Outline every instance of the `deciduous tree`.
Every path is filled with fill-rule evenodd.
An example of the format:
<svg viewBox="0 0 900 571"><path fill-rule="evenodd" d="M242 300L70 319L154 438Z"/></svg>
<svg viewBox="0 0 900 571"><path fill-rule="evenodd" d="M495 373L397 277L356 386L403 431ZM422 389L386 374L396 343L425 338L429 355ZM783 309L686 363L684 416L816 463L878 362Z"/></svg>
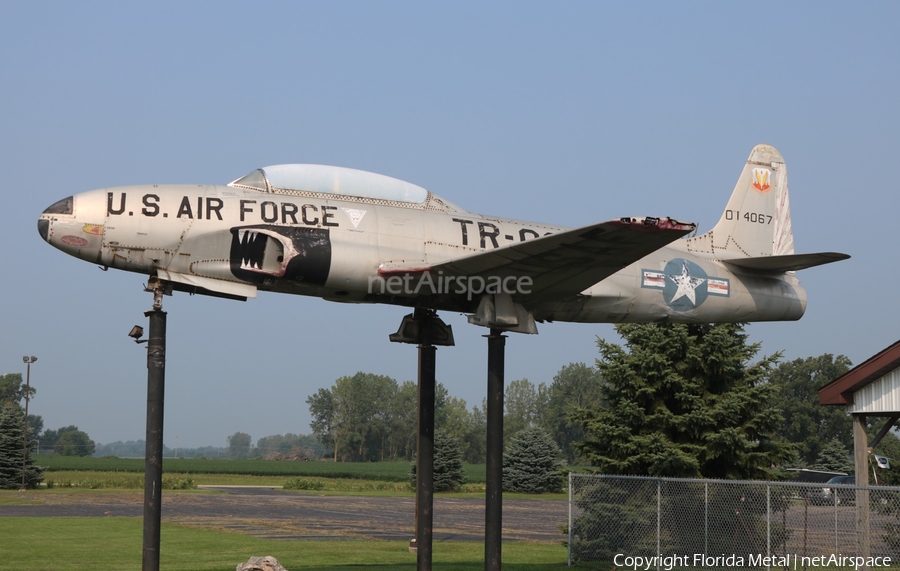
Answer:
<svg viewBox="0 0 900 571"><path fill-rule="evenodd" d="M334 456L334 460L337 461L338 455L338 449L336 439L336 420L334 399L332 389L320 388L317 392L308 397L306 401L308 405L312 419L310 426L314 434L324 446L332 449Z"/></svg>
<svg viewBox="0 0 900 571"><path fill-rule="evenodd" d="M513 435L527 428L533 428L540 424L541 414L545 407L547 398L546 384L542 383L537 386L526 378L510 382L505 391L504 400L504 441L507 446Z"/></svg>
<svg viewBox="0 0 900 571"><path fill-rule="evenodd" d="M541 416L541 426L552 436L570 464L576 462L576 452L573 442L584 440L584 433L580 424L570 417L577 408L590 409L601 406L603 402L601 393L602 377L597 369L582 363L570 363L559 370L547 390L547 401Z"/></svg>
<svg viewBox="0 0 900 571"><path fill-rule="evenodd" d="M818 389L847 372L851 366L850 360L842 355L824 354L820 356L794 360L781 364L770 373L769 382L777 388L779 406L783 412L783 419L779 431L785 438L796 445L800 458L800 466L809 466L816 462L823 446L833 440L838 440L848 449L852 448L852 420L841 407L819 405Z"/></svg>
<svg viewBox="0 0 900 571"><path fill-rule="evenodd" d="M246 459L251 457L252 451L252 438L249 433L237 432L228 437L227 436L228 452L228 456L232 459Z"/></svg>
<svg viewBox="0 0 900 571"><path fill-rule="evenodd" d="M64 456L90 456L94 454L95 450L95 443L90 438L86 432L77 429L75 430L68 430L60 433L55 448L56 452Z"/></svg>
<svg viewBox="0 0 900 571"><path fill-rule="evenodd" d="M29 398L33 398L36 391L32 386L30 390L26 389L21 373L12 373L10 374L0 375L0 402L9 402L18 403L25 398L27 391Z"/></svg>
<svg viewBox="0 0 900 571"><path fill-rule="evenodd" d="M76 425L68 425L55 430L45 430L41 436L41 445L42 451L63 455L74 456L89 456L94 454L95 450L95 444L84 431L81 431Z"/></svg>

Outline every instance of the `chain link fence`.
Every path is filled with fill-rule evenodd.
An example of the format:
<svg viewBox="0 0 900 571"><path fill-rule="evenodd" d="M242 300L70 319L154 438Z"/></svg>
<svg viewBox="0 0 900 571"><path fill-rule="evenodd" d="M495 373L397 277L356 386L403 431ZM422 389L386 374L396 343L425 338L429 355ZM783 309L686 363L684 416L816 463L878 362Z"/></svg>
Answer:
<svg viewBox="0 0 900 571"><path fill-rule="evenodd" d="M605 561L620 567L632 567L624 557L643 557L642 566L657 556L653 569L680 567L726 568L741 567L778 568L802 568L799 564L812 557L865 555L898 558L900 554L900 487L839 485L815 483L708 480L569 474L568 550L570 566L576 561ZM738 565L728 556L743 557L743 564ZM665 557L675 555L687 558L665 561Z"/></svg>

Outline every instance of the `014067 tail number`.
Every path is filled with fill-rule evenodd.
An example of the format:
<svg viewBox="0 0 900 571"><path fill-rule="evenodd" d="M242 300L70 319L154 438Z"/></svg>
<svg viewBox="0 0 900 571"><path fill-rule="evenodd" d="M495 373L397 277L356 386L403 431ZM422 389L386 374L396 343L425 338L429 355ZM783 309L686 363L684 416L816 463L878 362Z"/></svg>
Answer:
<svg viewBox="0 0 900 571"><path fill-rule="evenodd" d="M743 212L743 220L753 223L764 224L764 225L771 224L773 217L767 214L751 212ZM740 211L732 210L725 210L725 220L736 220L740 221L742 216Z"/></svg>

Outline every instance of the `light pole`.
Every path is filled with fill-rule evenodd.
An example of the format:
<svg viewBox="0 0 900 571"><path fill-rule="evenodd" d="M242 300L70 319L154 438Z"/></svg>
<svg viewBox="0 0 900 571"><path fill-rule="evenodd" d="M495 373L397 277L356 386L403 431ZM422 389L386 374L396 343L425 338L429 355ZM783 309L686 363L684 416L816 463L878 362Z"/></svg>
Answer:
<svg viewBox="0 0 900 571"><path fill-rule="evenodd" d="M33 356L23 356L23 362L27 365L25 399L25 407L23 447L22 472L22 480L21 489L23 492L26 488L26 464L28 445L28 411L30 395L30 367L32 363L36 362L37 357Z"/></svg>

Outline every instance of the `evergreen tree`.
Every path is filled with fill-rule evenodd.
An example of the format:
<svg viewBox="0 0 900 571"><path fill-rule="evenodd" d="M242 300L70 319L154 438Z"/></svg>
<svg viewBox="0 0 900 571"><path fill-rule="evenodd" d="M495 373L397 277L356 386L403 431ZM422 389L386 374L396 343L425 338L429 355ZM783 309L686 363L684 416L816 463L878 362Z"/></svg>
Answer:
<svg viewBox="0 0 900 571"><path fill-rule="evenodd" d="M840 440L834 439L821 446L814 468L818 470L838 472L852 473L854 469L849 450Z"/></svg>
<svg viewBox="0 0 900 571"><path fill-rule="evenodd" d="M458 490L466 480L460 447L457 441L441 430L436 430L434 436L434 453L433 472L434 492ZM411 467L410 476L410 485L416 487L416 464L414 460Z"/></svg>
<svg viewBox="0 0 900 571"><path fill-rule="evenodd" d="M585 431L586 439L577 447L602 472L614 474L742 479L767 478L770 465L781 465L791 454L792 447L778 432L783 420L776 404L777 388L764 382L778 356L767 357L754 364L749 363L758 351L758 344L748 344L742 324L623 324L615 328L625 341L624 347L598 339L601 358L596 362L604 381L601 391L608 406L598 409L579 409L574 415Z"/></svg>
<svg viewBox="0 0 900 571"><path fill-rule="evenodd" d="M33 488L43 480L42 468L35 466L31 454L35 442L30 441L28 447L24 446L24 412L18 405L11 402L0 403L0 489L19 489L22 484L23 454L24 452L25 482L26 487Z"/></svg>
<svg viewBox="0 0 900 571"><path fill-rule="evenodd" d="M563 481L561 470L565 464L561 459L562 453L551 436L539 428L527 428L515 434L511 439L508 451L503 460L503 487L504 491L531 493L557 492L561 489Z"/></svg>

